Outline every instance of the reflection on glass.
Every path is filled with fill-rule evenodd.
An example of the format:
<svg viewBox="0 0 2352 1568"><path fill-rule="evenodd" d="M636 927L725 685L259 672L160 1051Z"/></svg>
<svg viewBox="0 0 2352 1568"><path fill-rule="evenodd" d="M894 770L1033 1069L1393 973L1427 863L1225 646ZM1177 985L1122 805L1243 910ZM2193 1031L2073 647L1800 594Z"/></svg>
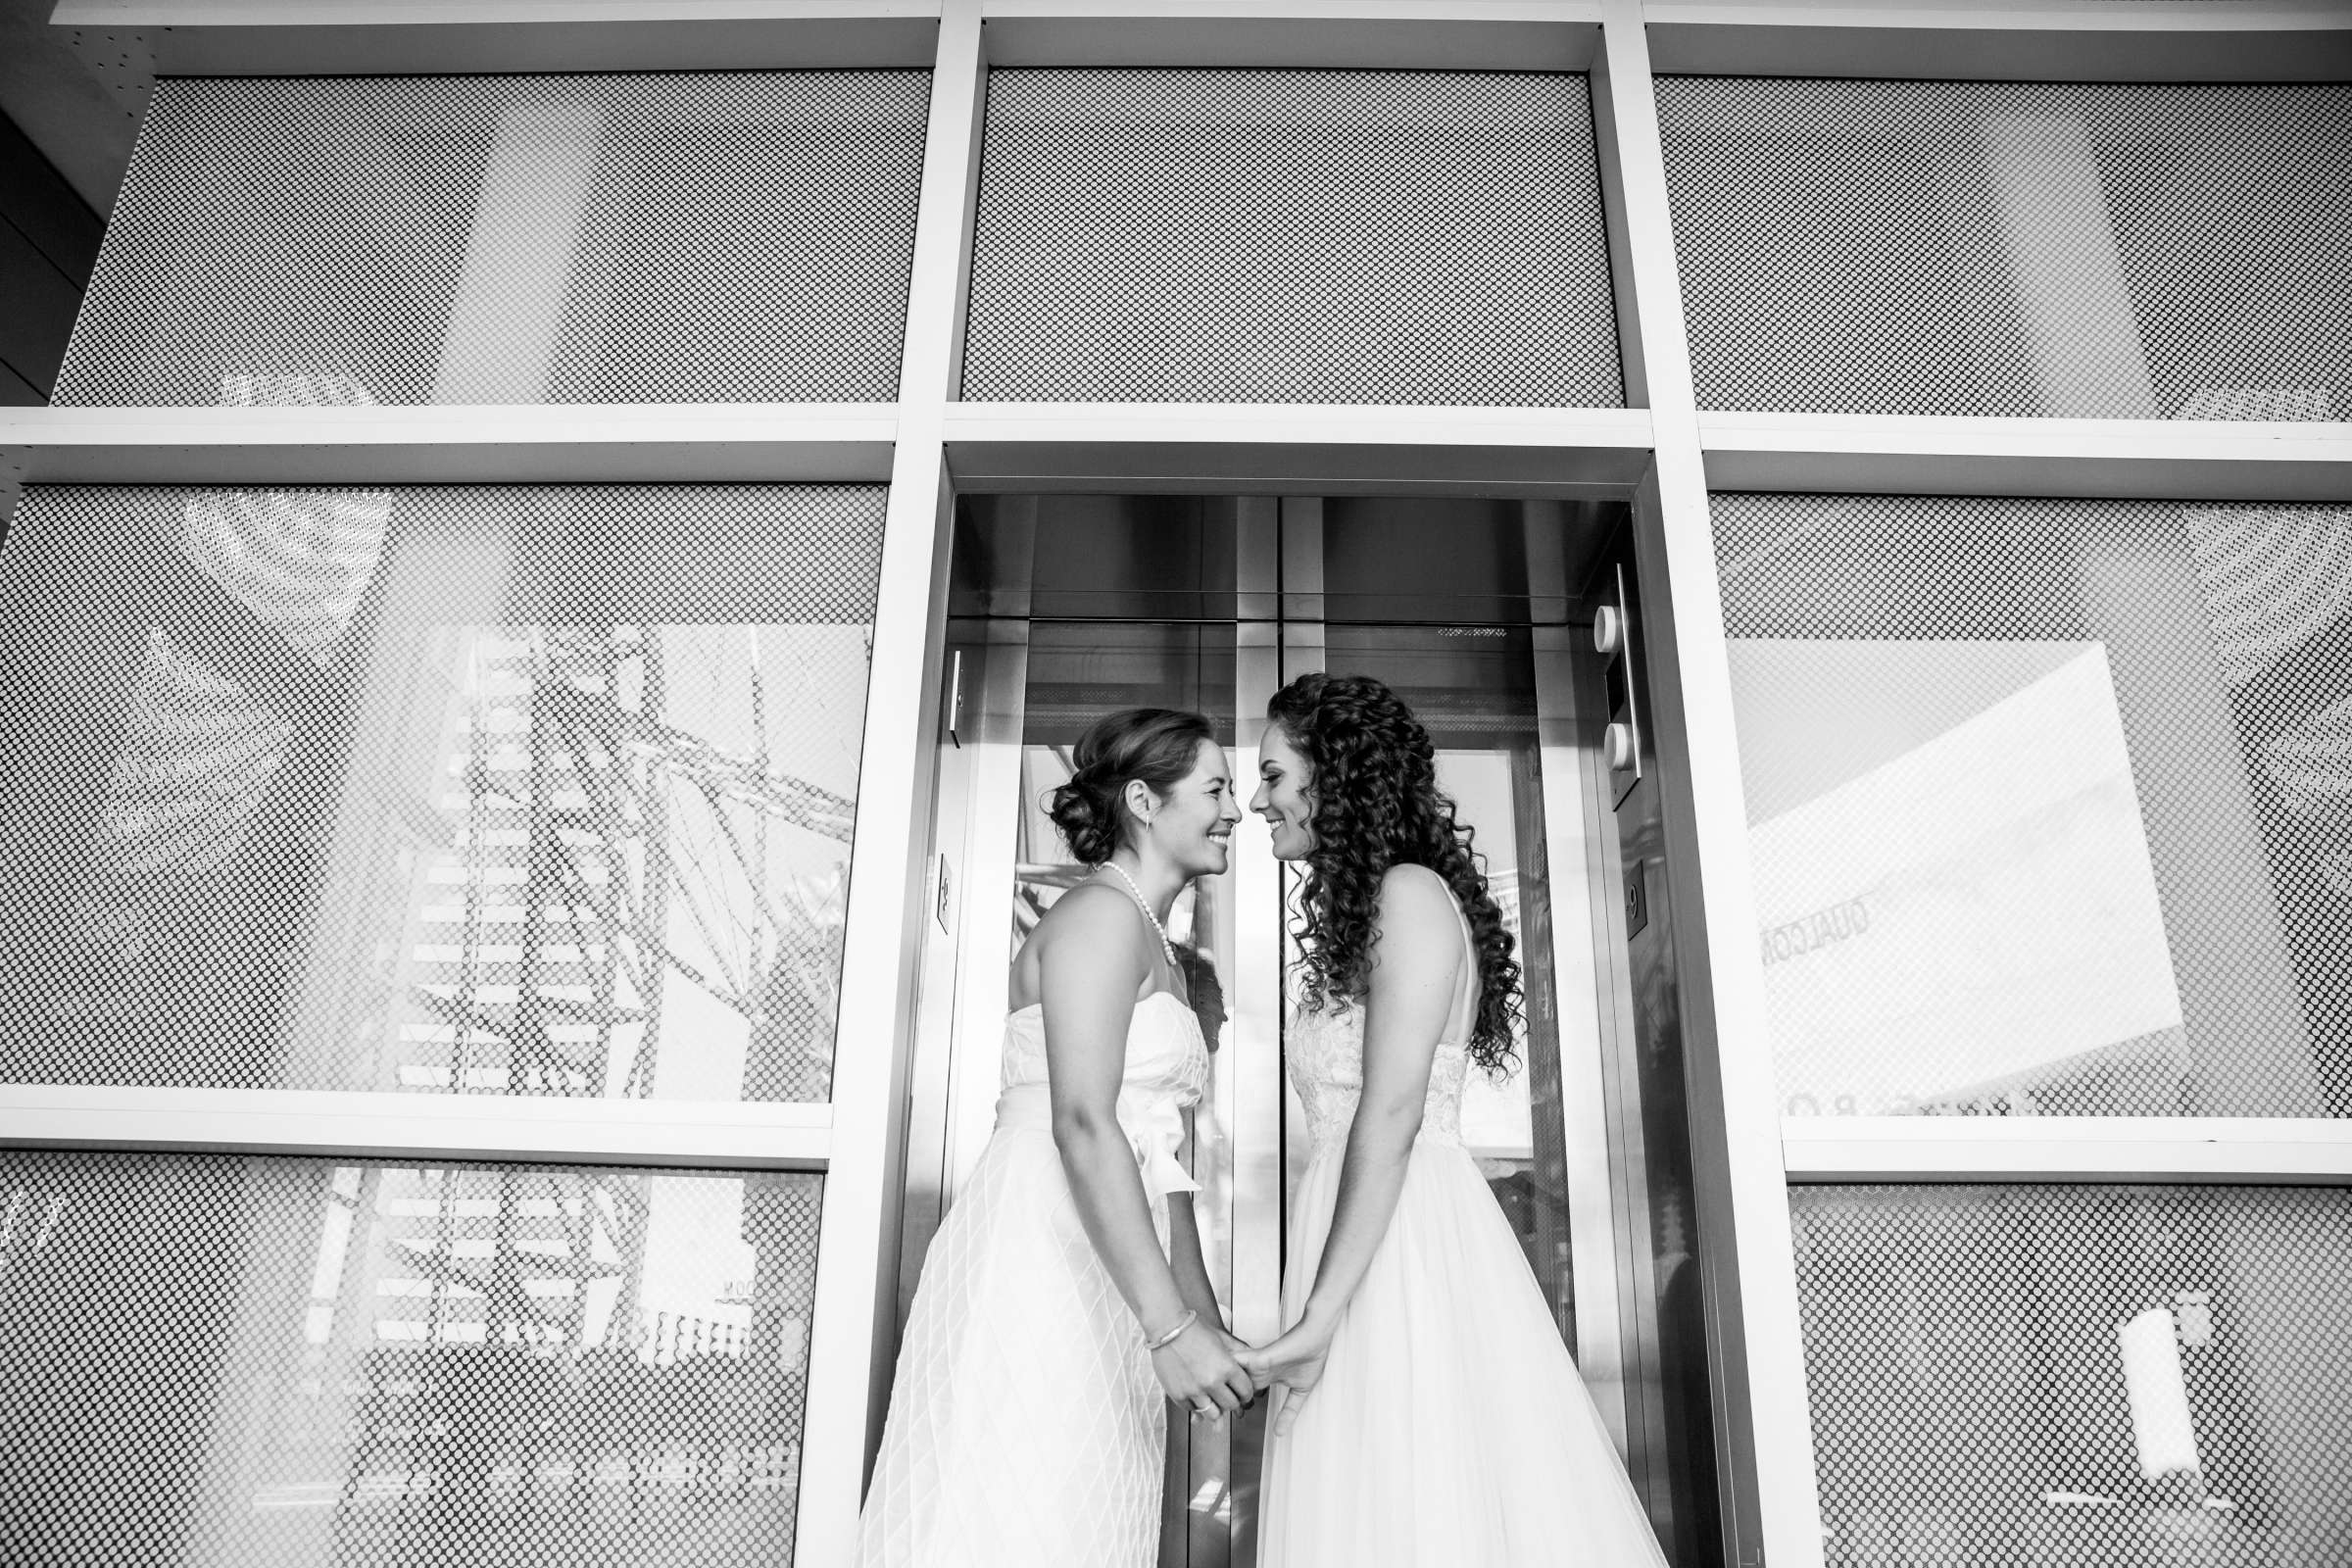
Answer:
<svg viewBox="0 0 2352 1568"><path fill-rule="evenodd" d="M1750 831L1767 990L1788 1112L1884 1114L1990 1100L2029 1113L2037 1081L2094 1073L2177 1076L2181 1069L2181 1014L2105 649L2097 643L1912 642L1899 645L1747 639L1732 649L1748 770L1759 782Z"/></svg>
<svg viewBox="0 0 2352 1568"><path fill-rule="evenodd" d="M1251 594L1252 609L1242 610L1236 560L1246 513L1269 511L1271 504L1222 496L973 496L957 498L950 592L952 616L1004 616L1084 624L1141 620L1216 621L1263 612L1264 593Z"/></svg>
<svg viewBox="0 0 2352 1568"><path fill-rule="evenodd" d="M483 1562L537 1565L790 1561L822 1179L805 1175L712 1176L626 1169L353 1165L305 1160L23 1154L0 1162L1 1466L11 1478L11 1561L48 1565L107 1560L205 1568Z"/></svg>
<svg viewBox="0 0 2352 1568"><path fill-rule="evenodd" d="M168 630L152 627L145 655L125 705L122 744L111 769L91 855L95 874L84 909L102 927L121 918L126 938L137 911L124 906L140 884L158 873L203 874L220 868L244 849L265 791L284 758L292 726L253 703L246 693L175 645Z"/></svg>
<svg viewBox="0 0 2352 1568"><path fill-rule="evenodd" d="M2341 508L1728 495L1713 501L1769 1001L1786 1113L2346 1116L2352 1107L2352 732L2344 698L2352 667L2352 539Z"/></svg>
<svg viewBox="0 0 2352 1568"><path fill-rule="evenodd" d="M1976 1563L2063 1568L2094 1563L2196 1564L2203 1568L2310 1568L2352 1559L2352 1494L2341 1485L2352 1456L2340 1411L2352 1396L2352 1363L2336 1326L2340 1277L2352 1261L2352 1200L2335 1191L2030 1187L1816 1188L1794 1195L1796 1256L1828 1561L1835 1568L1892 1563Z"/></svg>
<svg viewBox="0 0 2352 1568"><path fill-rule="evenodd" d="M43 492L28 501L7 544L17 607L0 641L46 684L43 702L11 718L27 756L9 813L28 848L3 868L1 1010L44 1024L0 1035L0 1079L678 1099L822 1100L828 1093L881 513L878 489L739 486L539 490ZM112 581L90 583L89 556L110 560Z"/></svg>
<svg viewBox="0 0 2352 1568"><path fill-rule="evenodd" d="M863 662L859 628L592 625L436 629L444 681L427 689L442 711L389 715L396 724L440 730L433 804L454 826L453 843L410 860L405 895L380 906L406 919L390 970L399 1088L631 1097L823 1099L828 1084L854 805L847 791L774 770L772 758L789 741L772 730L777 718L822 707L827 676ZM854 788L856 728L825 760L830 781Z"/></svg>

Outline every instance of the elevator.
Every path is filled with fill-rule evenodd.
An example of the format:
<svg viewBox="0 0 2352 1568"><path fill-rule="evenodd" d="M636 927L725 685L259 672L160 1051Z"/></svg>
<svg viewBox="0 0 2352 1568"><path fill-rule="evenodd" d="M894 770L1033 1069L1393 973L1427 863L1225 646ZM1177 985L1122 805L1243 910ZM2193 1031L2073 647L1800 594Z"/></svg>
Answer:
<svg viewBox="0 0 2352 1568"><path fill-rule="evenodd" d="M1056 838L1044 807L1084 728L1102 712L1135 705L1190 708L1208 715L1248 796L1268 698L1307 669L1374 675L1395 688L1426 726L1525 967L1525 1020L1516 1072L1498 1083L1472 1076L1463 1133L1678 1568L1711 1568L1722 1561L1681 1045L1642 619L1626 507L1615 502L1449 497L1000 494L961 497L954 522L935 803L909 1094L898 1302L903 1326L930 1239L991 1133L1010 956L1046 908L1085 873ZM1213 1059L1212 1079L1186 1149L1210 1277L1243 1339L1276 1335L1287 1198L1308 1156L1303 1118L1281 1066L1293 886L1253 816L1237 830L1232 867L1181 894L1168 922ZM1263 1407L1221 1430L1172 1420L1161 1563L1198 1568L1253 1565Z"/></svg>

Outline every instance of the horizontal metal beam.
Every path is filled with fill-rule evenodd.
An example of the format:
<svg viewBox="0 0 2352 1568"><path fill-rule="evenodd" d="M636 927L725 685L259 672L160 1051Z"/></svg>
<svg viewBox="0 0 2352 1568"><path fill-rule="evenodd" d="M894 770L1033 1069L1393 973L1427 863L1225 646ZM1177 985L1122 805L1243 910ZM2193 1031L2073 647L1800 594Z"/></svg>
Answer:
<svg viewBox="0 0 2352 1568"><path fill-rule="evenodd" d="M363 484L537 482L879 482L888 478L898 420L894 405L659 405L389 408L0 409L0 483ZM1177 490L1255 483L1276 491L1325 485L1334 493L1490 484L1500 494L1618 493L1640 477L1651 439L1647 411L1249 405L958 405L946 417L950 464L965 490L1072 489L1106 483ZM2352 503L2352 424L1997 419L1718 413L1699 416L1708 482L1716 490Z"/></svg>
<svg viewBox="0 0 2352 1568"><path fill-rule="evenodd" d="M232 1152L377 1160L482 1160L821 1171L830 1155L832 1109L825 1104L725 1103L330 1092L0 1085L0 1148Z"/></svg>
<svg viewBox="0 0 2352 1568"><path fill-rule="evenodd" d="M1787 1176L1791 1183L1830 1184L1881 1182L2073 1182L2352 1185L2352 1121L2285 1118L1793 1117L1782 1122Z"/></svg>
<svg viewBox="0 0 2352 1568"><path fill-rule="evenodd" d="M883 481L889 474L898 417L891 405L500 406L496 407L0 409L0 480L26 483L350 484L534 482Z"/></svg>
<svg viewBox="0 0 2352 1568"><path fill-rule="evenodd" d="M123 103L136 108L157 76L929 66L936 36L939 3L795 3L791 0L347 0L330 7L308 0L64 0L54 18L63 37ZM985 7L987 54L996 65L1094 67L1290 67L1582 71L1590 66L1598 44L1598 7L1531 0L997 0Z"/></svg>
<svg viewBox="0 0 2352 1568"><path fill-rule="evenodd" d="M2352 75L2352 13L2338 0L2252 0L2248 3L2117 3L2113 0L2017 0L1966 6L1926 0L1870 0L1866 3L1794 5L1652 3L1644 7L1653 67L1659 74L2056 81L2331 81Z"/></svg>
<svg viewBox="0 0 2352 1568"><path fill-rule="evenodd" d="M1494 495L1625 495L1649 462L1650 420L1645 410L1526 410L1259 405L964 405L950 407L945 425L950 468L961 490L1061 492L1115 488L1127 493L1247 490L1252 493L1402 494L1479 487Z"/></svg>
<svg viewBox="0 0 2352 1568"><path fill-rule="evenodd" d="M1712 413L1698 416L1710 489L1803 492L2086 497L2191 500L2264 500L2310 503L2352 502L2352 424L2136 420L1936 418L1889 416Z"/></svg>
<svg viewBox="0 0 2352 1568"><path fill-rule="evenodd" d="M930 67L935 49L938 0L63 0L52 23L118 95L139 96L156 75L367 74Z"/></svg>
<svg viewBox="0 0 2352 1568"><path fill-rule="evenodd" d="M326 7L310 0L63 0L54 21L95 73L134 107L159 75L524 72L929 66L935 45L939 0L810 3L775 0L347 0ZM1599 8L1521 0L997 0L986 6L986 48L993 64L1007 65L1585 70L1597 48Z"/></svg>

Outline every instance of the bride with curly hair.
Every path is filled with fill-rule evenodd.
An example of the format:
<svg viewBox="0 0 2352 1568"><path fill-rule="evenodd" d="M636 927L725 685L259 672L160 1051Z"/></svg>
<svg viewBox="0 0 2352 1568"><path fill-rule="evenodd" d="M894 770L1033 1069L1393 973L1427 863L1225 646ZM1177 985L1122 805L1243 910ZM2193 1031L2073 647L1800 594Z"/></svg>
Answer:
<svg viewBox="0 0 2352 1568"><path fill-rule="evenodd" d="M1438 789L1432 740L1404 704L1377 679L1313 673L1291 682L1270 703L1252 809L1269 822L1274 856L1302 866L1297 1004L1286 1042L1287 1068L1308 1115L1312 1154L1291 1210L1279 1339L1240 1357L1258 1387L1277 1390L1261 1492L1260 1568L1374 1568L1420 1564L1664 1566L1664 1556L1512 1232L1460 1138L1460 1095L1472 1067L1499 1076L1512 1066L1522 978L1509 934L1453 803Z"/></svg>

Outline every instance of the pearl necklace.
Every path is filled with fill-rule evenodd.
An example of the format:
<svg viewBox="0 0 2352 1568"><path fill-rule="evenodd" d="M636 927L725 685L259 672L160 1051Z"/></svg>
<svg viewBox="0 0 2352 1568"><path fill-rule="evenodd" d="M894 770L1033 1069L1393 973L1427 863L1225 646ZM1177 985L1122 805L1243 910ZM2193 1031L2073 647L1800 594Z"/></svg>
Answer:
<svg viewBox="0 0 2352 1568"><path fill-rule="evenodd" d="M1181 972L1181 968L1172 943L1159 917L1153 912L1135 881L1115 861L1107 860L1102 863L1108 869L1116 873L1129 890L1137 906L1156 935L1172 971Z"/></svg>

